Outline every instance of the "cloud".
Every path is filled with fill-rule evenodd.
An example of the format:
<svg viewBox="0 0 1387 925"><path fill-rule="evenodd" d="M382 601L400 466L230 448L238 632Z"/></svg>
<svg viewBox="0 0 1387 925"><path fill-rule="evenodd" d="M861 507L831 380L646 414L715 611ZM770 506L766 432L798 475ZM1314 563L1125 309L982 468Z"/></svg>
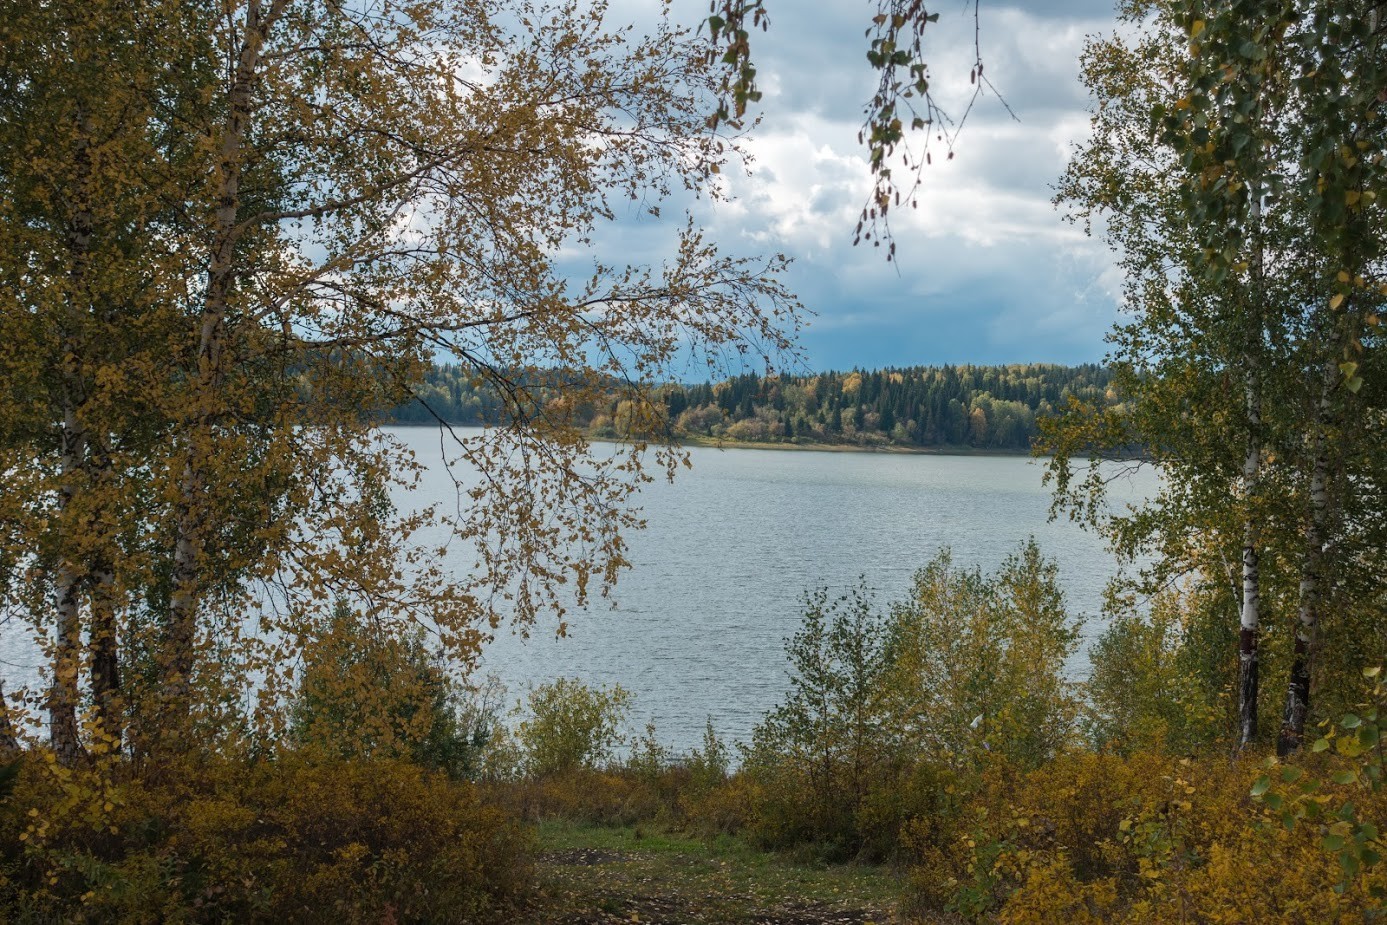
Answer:
<svg viewBox="0 0 1387 925"><path fill-rule="evenodd" d="M892 214L898 260L889 265L878 248L851 245L854 225L873 183L857 136L863 106L876 78L865 59L869 5L848 1L812 4L773 0L771 30L753 39L766 114L745 145L753 158L750 177L731 172L726 181L735 203L693 203L695 214L725 248L746 253L776 249L796 258L790 282L818 317L802 338L810 367L819 369L952 362L1095 361L1104 355L1104 336L1117 316L1119 279L1107 248L1066 222L1052 204L1053 186L1088 127L1087 96L1077 77L1085 36L1116 29L1108 2L1033 2L1024 7L983 5L980 44L987 75L1020 121L989 93L973 103L949 161L936 142L934 164L924 171L918 209L901 208ZM937 30L930 35L932 81L940 102L957 120L963 116L973 90L967 77L975 59L972 4L942 6ZM626 255L658 257L650 219L638 219L603 235ZM612 17L653 16L658 4L644 0L619 0ZM707 15L706 0L676 0L674 18L694 22Z"/></svg>
<svg viewBox="0 0 1387 925"><path fill-rule="evenodd" d="M899 209L892 218L899 262L888 266L877 249L851 246L852 229L872 184L857 136L861 89L862 28L817 29L803 16L762 57L763 72L778 91L768 95L766 119L748 146L756 158L752 177L733 184L745 211L715 215L711 220L720 240L734 235L785 250L798 258L794 282L819 317L804 338L811 365L819 368L946 362L1090 361L1102 358L1105 334L1116 317L1115 280L1107 248L1063 221L1050 199L1075 143L1088 136L1087 94L1078 81L1078 59L1086 36L1114 27L1102 4L984 9L982 51L990 79L1020 118L1019 123L990 94L976 101L959 136L952 161L937 155L923 174L919 209ZM974 60L971 6L942 14L932 70L944 107L960 117L972 92L966 76ZM789 43L807 36L812 58ZM787 21L773 18L772 34Z"/></svg>

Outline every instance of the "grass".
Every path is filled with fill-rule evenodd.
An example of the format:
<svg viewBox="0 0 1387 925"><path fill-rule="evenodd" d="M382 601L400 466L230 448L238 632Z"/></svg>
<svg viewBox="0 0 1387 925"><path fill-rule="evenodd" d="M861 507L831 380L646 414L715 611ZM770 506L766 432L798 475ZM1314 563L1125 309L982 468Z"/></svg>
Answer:
<svg viewBox="0 0 1387 925"><path fill-rule="evenodd" d="M707 841L679 834L647 829L594 827L562 822L540 824L539 896L528 920L539 925L579 925L640 922L691 925L877 925L895 922L895 901L900 887L888 869L863 865L832 865L795 861L760 851L740 840L726 837Z"/></svg>

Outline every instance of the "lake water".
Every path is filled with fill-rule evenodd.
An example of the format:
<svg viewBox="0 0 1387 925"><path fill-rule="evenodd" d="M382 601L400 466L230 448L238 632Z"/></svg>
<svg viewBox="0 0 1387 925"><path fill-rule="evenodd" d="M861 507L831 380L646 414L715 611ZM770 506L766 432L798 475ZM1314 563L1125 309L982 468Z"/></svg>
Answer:
<svg viewBox="0 0 1387 925"><path fill-rule="evenodd" d="M782 643L798 627L802 592L821 586L843 591L863 576L883 607L908 589L912 575L944 546L952 547L956 563L992 569L1032 534L1057 565L1071 611L1092 616L1085 636L1097 636L1102 590L1117 567L1098 537L1067 521L1048 521L1050 495L1042 485L1043 464L1026 458L700 448L690 449L693 467L671 484L658 480L638 496L649 527L629 537L631 568L619 582L613 607L607 601L568 616L568 636L556 639L554 623L537 625L528 640L503 630L484 653L483 673L494 673L507 685L512 702L531 684L567 675L602 684L618 683L635 693L635 721L654 720L660 740L683 751L699 743L708 716L725 739L742 741L787 688ZM425 427L393 429L431 470L415 495L396 499L404 507L454 499L455 485L442 471L438 433ZM28 633L13 623L0 627L0 672L10 690L37 680L38 657ZM1133 503L1155 492L1157 476L1148 468L1111 485L1113 503ZM452 544L458 571L469 567L463 544ZM1082 676L1087 662L1077 659L1070 672Z"/></svg>
<svg viewBox="0 0 1387 925"><path fill-rule="evenodd" d="M629 537L632 568L622 576L615 599L569 616L566 638L555 638L553 625L536 627L528 640L503 630L485 652L483 671L498 675L515 699L528 685L563 675L594 683L619 684L635 693L635 720L654 720L660 740L682 750L698 744L709 715L721 736L742 741L787 687L782 643L799 626L801 593L819 586L845 590L862 575L882 606L904 594L914 573L944 546L951 546L956 564L993 569L1032 534L1057 565L1071 611L1091 615L1085 637L1096 636L1103 588L1117 566L1098 537L1065 520L1049 522L1050 493L1042 485L1043 464L1023 457L953 456L694 447L690 449L693 466L671 484L657 480L638 497L649 527ZM1137 502L1155 492L1157 477L1149 467L1112 484L1112 503ZM432 429L394 431L426 463L439 461L439 440ZM426 479L418 501L451 499L452 482L444 477ZM1080 659L1070 669L1081 676L1087 664Z"/></svg>

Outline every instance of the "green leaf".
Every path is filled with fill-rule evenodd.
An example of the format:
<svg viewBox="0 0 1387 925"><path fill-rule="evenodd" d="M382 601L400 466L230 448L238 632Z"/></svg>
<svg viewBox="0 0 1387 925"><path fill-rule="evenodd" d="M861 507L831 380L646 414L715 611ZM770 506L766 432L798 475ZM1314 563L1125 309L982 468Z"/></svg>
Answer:
<svg viewBox="0 0 1387 925"><path fill-rule="evenodd" d="M1342 849L1345 844L1345 840L1342 836L1336 835L1327 835L1322 839L1322 844L1325 849L1332 852L1336 852Z"/></svg>
<svg viewBox="0 0 1387 925"><path fill-rule="evenodd" d="M1349 851L1341 851L1338 856L1339 863L1344 872L1350 877L1356 877L1360 868L1359 858Z"/></svg>
<svg viewBox="0 0 1387 925"><path fill-rule="evenodd" d="M1331 776L1334 782L1341 785L1347 785L1356 782L1357 776L1355 772L1351 771L1338 771Z"/></svg>
<svg viewBox="0 0 1387 925"><path fill-rule="evenodd" d="M1260 797L1267 792L1271 785L1271 780L1267 775L1262 775L1255 781L1251 790L1251 796L1255 797Z"/></svg>
<svg viewBox="0 0 1387 925"><path fill-rule="evenodd" d="M1318 738L1313 744L1311 748L1312 752L1324 752L1330 748L1330 744L1328 738Z"/></svg>
<svg viewBox="0 0 1387 925"><path fill-rule="evenodd" d="M1345 715L1340 722L1340 726L1346 729L1351 729L1356 728L1360 725L1361 719L1356 715L1351 713Z"/></svg>

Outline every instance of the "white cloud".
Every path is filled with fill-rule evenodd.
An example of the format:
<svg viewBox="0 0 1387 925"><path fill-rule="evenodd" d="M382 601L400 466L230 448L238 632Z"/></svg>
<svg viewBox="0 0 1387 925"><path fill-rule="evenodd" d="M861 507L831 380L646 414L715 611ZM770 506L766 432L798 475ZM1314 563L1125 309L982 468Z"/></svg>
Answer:
<svg viewBox="0 0 1387 925"><path fill-rule="evenodd" d="M918 208L893 211L898 263L887 264L881 250L851 244L854 224L872 186L863 148L856 141L862 103L870 96L875 77L864 60L867 6L853 0L817 3L772 0L772 30L753 39L766 113L746 147L754 157L751 176L727 175L736 202L697 206L696 213L725 247L746 251L779 250L798 258L791 282L818 318L803 339L812 365L819 368L944 362L1085 361L1102 357L1104 335L1116 317L1121 281L1106 247L1063 220L1051 203L1053 185L1089 128L1086 93L1078 81L1079 55L1087 35L1114 30L1105 2L1039 2L1017 7L982 7L982 50L988 76L1022 120L1018 123L990 94L975 102L949 161L940 146L925 173ZM942 11L932 42L932 79L942 105L960 117L972 91L967 76L974 59L972 6ZM648 221L611 231L625 253L655 255ZM619 0L612 19L654 17L654 0ZM676 0L674 18L695 21L707 15L706 0Z"/></svg>

